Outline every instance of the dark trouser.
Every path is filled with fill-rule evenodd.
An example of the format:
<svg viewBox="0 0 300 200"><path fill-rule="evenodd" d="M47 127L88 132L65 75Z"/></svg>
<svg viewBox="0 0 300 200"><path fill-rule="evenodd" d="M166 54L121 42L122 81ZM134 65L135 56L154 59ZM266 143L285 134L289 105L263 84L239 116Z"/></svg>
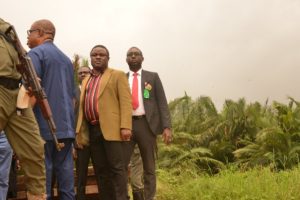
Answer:
<svg viewBox="0 0 300 200"><path fill-rule="evenodd" d="M90 125L89 129L90 137L90 144L91 156L95 171L96 176L99 177L100 197L101 200L127 200L127 176L123 152L123 142L119 141L109 141L105 140L100 129L99 124L94 126Z"/></svg>
<svg viewBox="0 0 300 200"><path fill-rule="evenodd" d="M11 166L9 174L9 185L7 197L10 198L16 198L17 196L17 158L15 157L13 157L11 162Z"/></svg>
<svg viewBox="0 0 300 200"><path fill-rule="evenodd" d="M86 187L88 175L88 169L89 161L91 157L91 151L89 146L86 146L82 149L77 149L76 171L77 177L77 192L76 199L79 200L86 200ZM96 179L98 187L98 191L100 191L99 184L99 177L98 179L96 175Z"/></svg>
<svg viewBox="0 0 300 200"><path fill-rule="evenodd" d="M145 200L153 200L155 196L156 190L156 186L155 163L156 141L156 136L152 132L145 117L137 119L133 119L133 135L131 141L126 144L126 163L128 164L136 143L138 144L143 162L144 176L144 194Z"/></svg>

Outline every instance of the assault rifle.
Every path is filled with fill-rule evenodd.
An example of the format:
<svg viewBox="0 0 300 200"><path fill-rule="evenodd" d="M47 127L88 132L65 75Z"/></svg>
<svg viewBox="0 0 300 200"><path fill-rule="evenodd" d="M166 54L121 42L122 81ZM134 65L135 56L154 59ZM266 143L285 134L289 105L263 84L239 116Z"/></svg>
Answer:
<svg viewBox="0 0 300 200"><path fill-rule="evenodd" d="M29 89L35 97L40 108L42 112L44 118L47 122L55 144L57 150L60 151L61 149L64 145L63 143L59 143L57 138L56 135L56 126L53 119L51 109L46 96L45 92L41 86L35 70L31 60L26 51L23 47L14 28L15 27L11 25L6 31L5 34L7 37L10 43L12 43L16 50L17 51L20 62L20 63L21 64L17 65L18 70L22 75L23 81L25 88Z"/></svg>

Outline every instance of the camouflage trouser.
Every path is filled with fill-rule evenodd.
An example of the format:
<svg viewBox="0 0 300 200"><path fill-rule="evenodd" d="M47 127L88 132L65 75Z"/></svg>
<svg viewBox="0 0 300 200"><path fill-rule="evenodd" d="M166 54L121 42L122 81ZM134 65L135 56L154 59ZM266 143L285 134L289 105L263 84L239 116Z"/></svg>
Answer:
<svg viewBox="0 0 300 200"><path fill-rule="evenodd" d="M144 189L143 178L143 165L142 160L139 149L137 144L136 144L133 152L131 158L129 166L130 168L130 183L133 191L139 191Z"/></svg>
<svg viewBox="0 0 300 200"><path fill-rule="evenodd" d="M18 116L16 112L16 102L18 93L18 89L12 90L7 89L0 85L0 131L4 130L9 142L19 159L25 176L27 190L31 197L38 197L38 199L43 199L43 195L45 194L45 188L46 182L44 158L44 143L39 133L39 129L32 110L31 108L23 109L22 116Z"/></svg>
<svg viewBox="0 0 300 200"><path fill-rule="evenodd" d="M27 199L30 200L46 200L46 194L38 195L33 195L28 192L27 195Z"/></svg>

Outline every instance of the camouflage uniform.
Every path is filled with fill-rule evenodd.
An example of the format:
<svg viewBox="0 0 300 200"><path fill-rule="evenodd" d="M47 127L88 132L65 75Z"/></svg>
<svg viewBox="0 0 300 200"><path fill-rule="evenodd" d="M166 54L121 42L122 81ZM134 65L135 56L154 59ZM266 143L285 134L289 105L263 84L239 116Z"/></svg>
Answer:
<svg viewBox="0 0 300 200"><path fill-rule="evenodd" d="M21 78L21 74L17 71L16 66L19 61L17 53L12 44L5 39L5 37L0 34L0 131L4 130L11 146L16 153L21 163L25 175L28 194L28 199L45 199L45 179L44 154L43 141L40 135L38 126L31 108L24 109L21 116L18 116L16 110L16 105L19 89L18 84ZM0 18L0 32L4 33L10 25Z"/></svg>
<svg viewBox="0 0 300 200"><path fill-rule="evenodd" d="M133 200L135 200L144 199L143 194L144 187L143 176L144 171L143 170L143 164L141 156L138 145L135 145L134 151L133 151L129 165L130 169L130 182L132 190L133 198Z"/></svg>

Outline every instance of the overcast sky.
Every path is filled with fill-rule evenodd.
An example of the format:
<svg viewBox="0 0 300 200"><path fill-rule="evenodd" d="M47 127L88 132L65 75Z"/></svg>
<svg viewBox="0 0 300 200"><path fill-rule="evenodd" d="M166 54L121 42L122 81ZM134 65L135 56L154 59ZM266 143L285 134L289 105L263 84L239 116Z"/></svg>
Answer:
<svg viewBox="0 0 300 200"><path fill-rule="evenodd" d="M202 96L210 96L218 107L222 106L226 98L236 100L244 96L248 103L256 101L265 102L266 99L286 102L289 95L300 101L300 0L294 0L132 0L59 0L43 1L37 0L15 1L0 0L1 4L1 17L14 25L24 46L26 46L26 32L34 21L45 18L51 20L56 26L55 44L71 58L76 53L89 59L89 50L96 44L104 44L110 51L110 66L127 72L126 51L132 46L137 46L142 50L145 58L142 68L158 72L163 83L168 100L183 96L185 91L194 98Z"/></svg>

